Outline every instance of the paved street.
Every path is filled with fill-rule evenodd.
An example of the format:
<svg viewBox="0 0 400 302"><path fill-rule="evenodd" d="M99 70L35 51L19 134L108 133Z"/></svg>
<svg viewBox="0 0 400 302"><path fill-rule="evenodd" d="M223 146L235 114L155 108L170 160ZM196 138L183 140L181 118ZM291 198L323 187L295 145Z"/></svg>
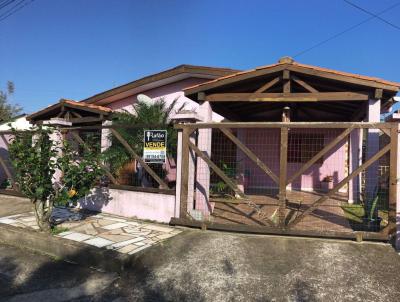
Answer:
<svg viewBox="0 0 400 302"><path fill-rule="evenodd" d="M400 296L400 257L390 246L383 244L344 242L314 239L274 237L189 230L148 249L138 258L134 268L118 276L55 260L50 257L11 247L0 245L0 296L2 301L201 301L397 301Z"/></svg>

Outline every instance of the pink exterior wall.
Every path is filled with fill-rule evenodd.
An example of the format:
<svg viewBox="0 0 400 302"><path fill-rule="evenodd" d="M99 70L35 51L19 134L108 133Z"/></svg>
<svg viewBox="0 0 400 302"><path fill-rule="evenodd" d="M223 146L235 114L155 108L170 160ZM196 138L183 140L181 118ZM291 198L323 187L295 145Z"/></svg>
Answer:
<svg viewBox="0 0 400 302"><path fill-rule="evenodd" d="M332 176L334 185L345 177L345 163L346 159L345 150L345 143L344 141L329 152L324 158L323 164L315 164L307 171L293 182L291 187L294 189L311 190L320 188L322 179L327 176ZM242 129L240 136L244 144L250 149L279 177L280 129ZM277 184L239 150L237 154L238 167L239 173L243 173L245 177L245 189L255 189L278 188ZM291 129L291 133L318 134L323 134L324 138L324 145L326 145L340 134L340 130L332 129L333 130L323 129ZM288 178L302 167L305 163L292 163L288 162Z"/></svg>
<svg viewBox="0 0 400 302"><path fill-rule="evenodd" d="M170 195L122 190L103 188L97 188L92 191L93 193L84 198L79 201L79 206L86 209L101 212L113 214L128 217L132 217L140 219L146 219L166 223L170 221L171 217L174 217L175 209L175 195Z"/></svg>

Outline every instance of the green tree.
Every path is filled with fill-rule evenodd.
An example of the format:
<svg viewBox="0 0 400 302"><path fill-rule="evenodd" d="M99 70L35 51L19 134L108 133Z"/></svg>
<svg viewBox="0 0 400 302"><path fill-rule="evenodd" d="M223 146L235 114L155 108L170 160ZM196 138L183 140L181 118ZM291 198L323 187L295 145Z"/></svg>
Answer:
<svg viewBox="0 0 400 302"><path fill-rule="evenodd" d="M149 104L145 102L140 102L133 104L133 113L126 111L113 113L112 125L117 127L117 130L126 141L127 141L137 154L143 156L144 130L153 129L167 130L167 155L171 157L176 157L177 137L177 132L174 128L171 118L174 113L183 109L185 104L177 108L177 98L168 106L165 101L162 99ZM125 148L115 137L111 136L112 144L104 153L105 160L109 165L113 174L118 176L118 172L124 165L132 160L132 156ZM163 174L158 170L159 165L155 165L149 164L157 174ZM124 128L124 126L133 126L133 128ZM164 175L158 175L162 177Z"/></svg>
<svg viewBox="0 0 400 302"><path fill-rule="evenodd" d="M20 113L22 109L19 105L14 105L10 104L10 97L14 94L15 88L14 83L10 81L7 82L7 87L6 91L4 91L0 90L0 122L5 122L9 121L14 117Z"/></svg>
<svg viewBox="0 0 400 302"><path fill-rule="evenodd" d="M39 127L27 131L18 131L13 128L13 138L10 143L9 150L11 161L14 168L16 184L21 192L31 200L37 223L39 227L42 231L50 231L52 224L51 216L53 208L55 204L64 204L69 201L74 201L86 195L95 184L98 179L101 175L98 163L100 154L96 151L86 150L79 156L77 152L72 148L68 142L64 142L60 148L51 138L54 129ZM57 169L62 170L62 176L59 182L53 182L53 176Z"/></svg>

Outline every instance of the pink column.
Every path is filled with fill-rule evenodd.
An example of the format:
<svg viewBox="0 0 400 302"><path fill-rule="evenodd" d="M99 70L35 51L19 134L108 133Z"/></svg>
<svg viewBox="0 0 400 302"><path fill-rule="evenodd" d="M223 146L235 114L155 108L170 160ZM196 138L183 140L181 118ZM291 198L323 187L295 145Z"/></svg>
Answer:
<svg viewBox="0 0 400 302"><path fill-rule="evenodd" d="M378 170L379 162L377 161L367 169L366 174L366 193L367 199L373 198L374 192L378 184ZM379 129L368 129L367 144L367 149L366 151L367 159L371 157L380 150L379 141ZM380 100L370 99L368 105L368 122L380 122L380 112L381 104Z"/></svg>
<svg viewBox="0 0 400 302"><path fill-rule="evenodd" d="M201 212L204 217L208 217L212 211L212 207L209 201L210 173L210 169L207 164L207 163L197 156L196 188L196 198L195 209ZM212 129L199 129L198 136L198 148L206 154L211 158L211 151ZM199 115L204 122L210 122L212 119L212 111L210 103L205 101L199 107Z"/></svg>

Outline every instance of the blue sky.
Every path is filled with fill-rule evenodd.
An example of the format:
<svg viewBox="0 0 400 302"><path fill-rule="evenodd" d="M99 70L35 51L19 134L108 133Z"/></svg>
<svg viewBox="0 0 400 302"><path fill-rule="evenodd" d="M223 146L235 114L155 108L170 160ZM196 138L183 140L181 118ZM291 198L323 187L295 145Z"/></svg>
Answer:
<svg viewBox="0 0 400 302"><path fill-rule="evenodd" d="M364 20L370 16L339 0L324 1L308 0L274 1L230 0L175 1L71 0L36 0L10 17L0 22L0 87L4 88L7 80L14 81L16 88L14 100L23 106L25 112L29 113L55 102L61 97L79 100L135 79L185 63L245 69L276 62L280 57L287 55L292 56L345 29ZM335 39L295 58L299 62L368 75L400 82L400 68L399 45L400 31L378 20L374 19ZM394 4L397 0L352 0L356 4L377 13ZM400 5L380 16L399 26Z"/></svg>

